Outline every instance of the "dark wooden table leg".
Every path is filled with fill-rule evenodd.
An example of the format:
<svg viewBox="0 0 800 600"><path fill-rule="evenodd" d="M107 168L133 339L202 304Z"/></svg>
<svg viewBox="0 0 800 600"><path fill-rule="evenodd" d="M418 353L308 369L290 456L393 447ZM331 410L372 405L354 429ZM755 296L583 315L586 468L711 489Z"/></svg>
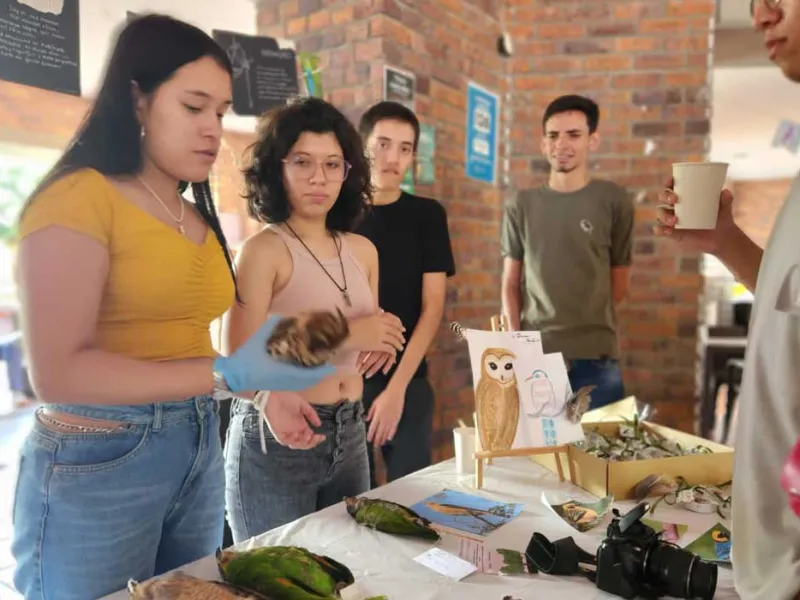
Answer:
<svg viewBox="0 0 800 600"><path fill-rule="evenodd" d="M707 347L704 352L703 377L703 387L700 402L699 428L701 437L708 439L713 428L716 402L714 397L717 387L713 361L713 353L710 347Z"/></svg>

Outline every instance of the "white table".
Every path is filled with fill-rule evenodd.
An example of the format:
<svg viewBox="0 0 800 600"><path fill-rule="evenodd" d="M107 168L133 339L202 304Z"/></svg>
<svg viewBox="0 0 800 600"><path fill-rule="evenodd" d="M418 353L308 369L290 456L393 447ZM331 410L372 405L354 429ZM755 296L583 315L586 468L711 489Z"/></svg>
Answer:
<svg viewBox="0 0 800 600"><path fill-rule="evenodd" d="M239 549L268 545L298 545L329 556L347 565L353 572L359 589L370 595L386 594L392 600L501 600L508 594L520 600L534 600L547 598L600 600L618 598L600 591L590 582L580 577L558 578L540 574L520 576L474 574L459 582L451 581L412 560L432 546L429 542L404 539L369 530L355 523L341 503L242 543ZM533 532L539 531L552 540L572 536L581 547L593 554L604 536L611 517L610 511L596 528L583 535L556 517L541 501L542 491L546 492L551 501L561 502L570 497L581 500L592 500L592 496L569 483L560 483L552 473L525 458L496 459L485 471L484 488L476 492L472 476L456 474L453 460L446 461L370 492L368 496L384 498L409 506L445 488L481 495L494 500L524 503L524 511L515 519L485 538L487 545L524 551ZM660 503L652 519L687 524L690 529L683 539L689 542L721 519L716 515L701 515ZM219 579L214 557L208 557L185 567L184 572L208 579ZM733 588L731 570L720 567L715 600L739 599ZM127 592L118 592L103 600L128 600ZM633 502L614 503L623 512L634 506ZM440 543L445 550L453 540L446 538Z"/></svg>

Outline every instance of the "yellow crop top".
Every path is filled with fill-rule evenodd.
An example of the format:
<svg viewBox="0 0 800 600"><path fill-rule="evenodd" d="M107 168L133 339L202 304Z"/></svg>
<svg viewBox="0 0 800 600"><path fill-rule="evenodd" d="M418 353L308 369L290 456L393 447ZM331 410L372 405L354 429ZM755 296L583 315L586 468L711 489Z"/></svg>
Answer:
<svg viewBox="0 0 800 600"><path fill-rule="evenodd" d="M214 234L209 228L204 244L198 245L127 200L101 173L90 169L84 169L60 179L37 196L24 215L20 227L22 237L51 225L66 227L90 236L107 247L110 258L109 273L102 299L97 328L97 346L104 350L138 359L163 360L214 356L210 328L211 323L228 309L234 299L234 286L223 252Z"/></svg>

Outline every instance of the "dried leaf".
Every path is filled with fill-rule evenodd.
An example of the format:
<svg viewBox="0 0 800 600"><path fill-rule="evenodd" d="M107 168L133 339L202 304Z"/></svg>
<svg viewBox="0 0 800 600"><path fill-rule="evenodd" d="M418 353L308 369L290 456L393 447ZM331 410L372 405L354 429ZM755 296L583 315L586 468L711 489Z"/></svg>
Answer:
<svg viewBox="0 0 800 600"><path fill-rule="evenodd" d="M709 448L701 445L694 448L684 448L679 444L645 428L636 416L620 425L616 436L612 435L603 435L596 430L587 432L583 441L573 444L577 447L592 455L614 461L642 460L712 453Z"/></svg>

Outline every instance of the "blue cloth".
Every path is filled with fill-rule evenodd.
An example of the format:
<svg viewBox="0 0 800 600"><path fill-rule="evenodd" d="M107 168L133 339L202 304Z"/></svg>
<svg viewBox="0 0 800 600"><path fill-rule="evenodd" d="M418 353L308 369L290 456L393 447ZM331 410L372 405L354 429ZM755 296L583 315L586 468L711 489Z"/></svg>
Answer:
<svg viewBox="0 0 800 600"><path fill-rule="evenodd" d="M591 392L591 399L590 410L611 404L625 398L626 394L620 366L618 360L606 359L577 359L569 362L569 379L573 392L577 392L581 387L589 385L597 385L596 389Z"/></svg>

